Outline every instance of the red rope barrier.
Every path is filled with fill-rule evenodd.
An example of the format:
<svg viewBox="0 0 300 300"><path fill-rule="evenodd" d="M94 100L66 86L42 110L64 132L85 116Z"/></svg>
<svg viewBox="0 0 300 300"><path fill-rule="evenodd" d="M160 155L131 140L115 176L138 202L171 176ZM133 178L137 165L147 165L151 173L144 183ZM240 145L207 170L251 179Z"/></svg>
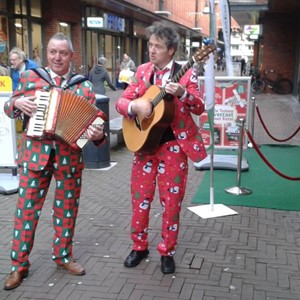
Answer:
<svg viewBox="0 0 300 300"><path fill-rule="evenodd" d="M258 154L262 159L268 166L269 167L277 174L282 177L289 180L298 181L300 180L300 177L291 177L284 174L272 166L271 164L265 157L262 153L257 145L254 140L251 134L248 130L246 130L248 137L254 148Z"/></svg>
<svg viewBox="0 0 300 300"><path fill-rule="evenodd" d="M262 119L258 106L256 104L256 110L261 123L264 129L267 133L269 137L270 137L274 140L278 142L285 142L291 139L299 132L300 128L300 125L298 128L291 136L285 139L279 140L281 139L278 139L271 135L271 134L266 127L266 126Z"/></svg>

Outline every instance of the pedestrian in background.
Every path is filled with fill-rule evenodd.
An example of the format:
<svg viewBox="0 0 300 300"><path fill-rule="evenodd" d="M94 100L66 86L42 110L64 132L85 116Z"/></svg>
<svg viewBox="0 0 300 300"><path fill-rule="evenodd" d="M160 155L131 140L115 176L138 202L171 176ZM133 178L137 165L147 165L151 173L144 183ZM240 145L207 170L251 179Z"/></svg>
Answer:
<svg viewBox="0 0 300 300"><path fill-rule="evenodd" d="M131 58L126 52L125 54L124 52L123 57L120 67L120 75L122 75L122 71L130 71L132 76L136 70L136 67L134 62ZM129 78L126 79L126 80L122 82L122 88L125 89L127 88L129 82Z"/></svg>
<svg viewBox="0 0 300 300"><path fill-rule="evenodd" d="M42 61L40 56L39 55L38 49L36 48L34 48L33 51L33 60L35 61L38 66L38 67L42 67Z"/></svg>
<svg viewBox="0 0 300 300"><path fill-rule="evenodd" d="M245 75L246 62L244 58L242 58L240 62L241 64L241 76Z"/></svg>
<svg viewBox="0 0 300 300"><path fill-rule="evenodd" d="M105 57L101 56L102 57L99 57L97 65L89 72L89 80L92 82L93 86L93 90L95 94L107 95L106 94L106 83L112 90L116 91L117 90L115 86L113 84L106 68L106 61L107 61Z"/></svg>
<svg viewBox="0 0 300 300"><path fill-rule="evenodd" d="M9 76L9 69L4 63L0 62L0 76Z"/></svg>
<svg viewBox="0 0 300 300"><path fill-rule="evenodd" d="M29 258L34 242L35 233L51 180L54 175L56 183L52 212L54 231L52 250L52 258L55 263L73 275L85 275L85 269L73 259L73 253L72 246L81 190L82 172L84 166L82 152L73 150L69 145L54 137L44 136L40 138L35 138L27 135L25 130L18 151L18 157L17 161L20 169L19 192L15 215L11 255L12 271L5 281L4 289L9 290L17 288L28 275L30 265ZM51 38L47 47L47 58L49 65L46 69L50 83L46 79L39 76L32 70L25 71L21 75L19 84L12 96L4 105L4 111L9 118L17 118L21 112L30 117L37 109L35 93L38 90L50 90L55 87L59 89L61 85L72 93L82 96L91 104L95 104L95 95L92 91L92 84L82 76L82 80L70 85L74 74L70 68L74 53L71 41L63 33L58 33ZM95 127L91 125L87 130L87 138L93 141L95 145L99 146L104 143L105 139L102 126Z"/></svg>
<svg viewBox="0 0 300 300"><path fill-rule="evenodd" d="M125 118L133 124L140 124L136 119L137 115L141 121L153 115L153 104L151 100L143 97L151 84L164 87L166 94L172 96L167 100L173 103L175 112L172 121L166 124L166 128L160 130L161 136L152 137L153 141L157 141L153 149L136 151L133 159L131 175L131 192L132 204L131 237L133 244L132 250L125 260L124 265L129 268L137 266L149 253L148 246L149 215L157 183L162 212L161 240L156 248L161 256L161 271L165 274L175 272L175 263L173 257L176 248L179 229L181 204L185 194L188 171L187 157L194 161L199 162L207 156L203 142L200 129L194 122L192 114L199 115L204 112L204 103L199 94L197 82L197 68L189 69L177 83L168 80L182 67L173 60L180 43L180 38L176 29L165 22L156 22L146 29L148 38L149 62L139 66L132 81L116 103L116 109ZM136 141L137 137L131 136Z"/></svg>
<svg viewBox="0 0 300 300"><path fill-rule="evenodd" d="M17 88L20 76L24 71L38 67L38 66L35 61L28 59L24 51L17 47L15 47L10 51L9 55L9 59L11 66L11 76L13 84L13 92Z"/></svg>

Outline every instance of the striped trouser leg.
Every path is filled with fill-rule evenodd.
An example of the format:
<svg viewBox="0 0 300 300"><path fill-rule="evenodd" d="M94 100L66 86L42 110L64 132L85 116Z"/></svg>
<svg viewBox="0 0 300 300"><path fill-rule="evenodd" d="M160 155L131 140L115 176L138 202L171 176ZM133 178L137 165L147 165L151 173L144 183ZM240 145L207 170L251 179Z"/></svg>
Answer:
<svg viewBox="0 0 300 300"><path fill-rule="evenodd" d="M14 221L14 228L12 246L11 254L12 264L12 271L22 271L28 269L30 265L29 260L29 255L33 246L36 229L51 179L52 173L47 169L40 171L33 171L22 168L20 170L20 177L19 192Z"/></svg>
<svg viewBox="0 0 300 300"><path fill-rule="evenodd" d="M72 257L72 243L75 227L76 220L78 212L79 200L81 189L82 172L80 171L70 174L56 170L54 172L54 176L56 180L56 184L55 197L53 205L53 217L54 235L53 240L52 259L59 265L69 262Z"/></svg>

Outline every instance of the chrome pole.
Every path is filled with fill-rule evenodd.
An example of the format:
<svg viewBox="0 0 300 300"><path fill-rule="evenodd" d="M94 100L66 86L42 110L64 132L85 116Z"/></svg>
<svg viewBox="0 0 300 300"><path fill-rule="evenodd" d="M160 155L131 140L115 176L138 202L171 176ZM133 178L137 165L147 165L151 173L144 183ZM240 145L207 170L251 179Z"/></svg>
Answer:
<svg viewBox="0 0 300 300"><path fill-rule="evenodd" d="M240 119L240 130L239 141L238 156L237 169L236 186L229 188L225 189L226 192L231 194L240 195L247 195L252 193L252 191L246 188L242 187L240 187L241 181L241 169L243 149L243 143L244 127L245 121L244 119Z"/></svg>

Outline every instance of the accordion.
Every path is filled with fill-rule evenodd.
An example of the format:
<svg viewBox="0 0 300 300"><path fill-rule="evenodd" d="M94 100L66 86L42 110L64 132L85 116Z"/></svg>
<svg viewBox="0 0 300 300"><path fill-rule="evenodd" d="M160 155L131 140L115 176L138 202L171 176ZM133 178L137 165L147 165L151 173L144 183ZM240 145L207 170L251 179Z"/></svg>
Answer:
<svg viewBox="0 0 300 300"><path fill-rule="evenodd" d="M57 138L68 144L72 148L75 150L79 150L83 148L88 141L86 134L87 129L91 125L95 126L104 124L105 121L107 121L107 117L104 112L99 109L94 105L90 104L83 96L80 96L72 92L59 89L54 89L50 91L36 91L35 95L36 97L37 109L33 116L29 120L26 135L35 138L42 138L46 137L51 138Z"/></svg>

